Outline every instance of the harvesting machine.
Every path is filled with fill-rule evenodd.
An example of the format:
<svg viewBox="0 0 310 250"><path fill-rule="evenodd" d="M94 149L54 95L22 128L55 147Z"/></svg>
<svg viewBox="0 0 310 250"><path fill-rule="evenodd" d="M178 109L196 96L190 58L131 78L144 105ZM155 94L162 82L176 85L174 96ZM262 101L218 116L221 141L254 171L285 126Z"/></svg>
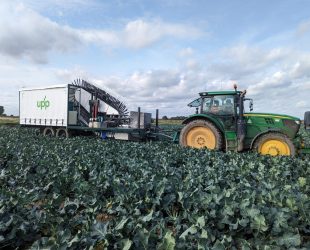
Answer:
<svg viewBox="0 0 310 250"><path fill-rule="evenodd" d="M244 108L245 102L249 102L250 112L253 108L253 100L245 97L246 91L238 91L236 85L232 91L201 92L199 97L187 105L196 108L196 113L184 120L182 128L175 130L172 136L167 135L158 125L158 110L156 110L155 126L152 122L151 113L145 113L140 110L128 112L126 106L120 101L105 91L83 80L76 80L71 84L41 88L20 90L20 125L39 127L44 136L61 136L68 137L75 134L98 134L104 139L108 138L112 139L140 141L161 140L169 140L186 147L203 148L218 150L240 152L250 150L263 154L268 154L273 156L282 155L293 156L297 154L310 153L310 148L305 148L303 139L299 132L302 120L293 116L267 113L246 113ZM310 134L310 112L306 112L304 120L305 130Z"/></svg>

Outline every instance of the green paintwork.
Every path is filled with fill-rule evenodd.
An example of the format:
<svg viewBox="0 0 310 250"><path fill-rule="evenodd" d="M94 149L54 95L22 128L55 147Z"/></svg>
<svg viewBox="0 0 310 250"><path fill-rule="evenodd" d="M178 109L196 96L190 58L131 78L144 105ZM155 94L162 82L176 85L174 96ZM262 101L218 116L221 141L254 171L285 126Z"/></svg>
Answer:
<svg viewBox="0 0 310 250"><path fill-rule="evenodd" d="M225 131L226 148L226 151L234 151L236 150L238 145L237 144L237 136L236 131Z"/></svg>
<svg viewBox="0 0 310 250"><path fill-rule="evenodd" d="M253 112L249 113L244 113L244 116L257 116L266 117L279 118L293 120L299 121L300 119L296 117L288 115L281 114L269 113L256 113Z"/></svg>
<svg viewBox="0 0 310 250"><path fill-rule="evenodd" d="M299 150L299 153L302 154L310 154L310 148L303 148Z"/></svg>
<svg viewBox="0 0 310 250"><path fill-rule="evenodd" d="M173 143L179 143L180 129L179 131L175 131L173 135L173 140L172 138Z"/></svg>
<svg viewBox="0 0 310 250"><path fill-rule="evenodd" d="M242 92L240 91L214 91L208 92L210 91L207 91L199 93L200 96L207 96L222 95L234 95L239 94Z"/></svg>
<svg viewBox="0 0 310 250"><path fill-rule="evenodd" d="M282 133L288 136L289 138L294 139L296 136L296 132L289 127L284 125L284 120L290 120L294 122L298 122L300 125L300 119L292 116L276 114L260 113L245 113L246 127L246 135L244 143L245 145L245 149L250 149L253 145L254 141L258 135L269 132L270 131L274 131Z"/></svg>
<svg viewBox="0 0 310 250"><path fill-rule="evenodd" d="M219 130L223 133L225 132L224 125L221 120L217 119L217 117L212 116L208 114L195 114L190 116L182 122L182 124L186 124L191 121L194 120L201 119L205 119L209 120L215 124Z"/></svg>
<svg viewBox="0 0 310 250"><path fill-rule="evenodd" d="M236 137L236 132L234 131L225 131L225 135L226 139L231 140L236 139L237 135Z"/></svg>

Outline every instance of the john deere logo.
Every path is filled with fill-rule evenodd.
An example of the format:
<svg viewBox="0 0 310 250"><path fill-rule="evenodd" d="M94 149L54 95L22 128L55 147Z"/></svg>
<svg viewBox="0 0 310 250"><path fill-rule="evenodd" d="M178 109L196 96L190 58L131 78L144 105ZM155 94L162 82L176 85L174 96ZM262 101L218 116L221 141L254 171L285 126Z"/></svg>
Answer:
<svg viewBox="0 0 310 250"><path fill-rule="evenodd" d="M46 109L50 106L50 102L47 100L46 99L46 95L42 101L37 101L37 107L41 109L42 111L42 109Z"/></svg>

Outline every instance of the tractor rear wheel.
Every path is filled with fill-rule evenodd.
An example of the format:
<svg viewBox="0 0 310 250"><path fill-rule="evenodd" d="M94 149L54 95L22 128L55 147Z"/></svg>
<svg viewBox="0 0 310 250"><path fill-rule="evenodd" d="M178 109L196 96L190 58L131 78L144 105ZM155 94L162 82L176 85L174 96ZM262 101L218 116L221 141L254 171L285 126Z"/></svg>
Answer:
<svg viewBox="0 0 310 250"><path fill-rule="evenodd" d="M281 156L279 155L286 156L294 156L296 152L295 147L291 140L285 135L280 133L270 133L263 135L257 139L254 145L253 149L260 154L262 155Z"/></svg>
<svg viewBox="0 0 310 250"><path fill-rule="evenodd" d="M196 148L205 148L217 150L221 150L223 147L223 139L221 133L214 124L208 121L204 120L195 120L190 122L181 130L180 137L180 145L185 146Z"/></svg>

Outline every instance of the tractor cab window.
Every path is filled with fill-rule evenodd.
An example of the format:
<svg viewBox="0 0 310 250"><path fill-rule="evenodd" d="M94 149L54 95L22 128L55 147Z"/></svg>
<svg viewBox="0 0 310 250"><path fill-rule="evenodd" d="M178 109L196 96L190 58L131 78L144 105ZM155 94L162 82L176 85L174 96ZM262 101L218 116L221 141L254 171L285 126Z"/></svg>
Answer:
<svg viewBox="0 0 310 250"><path fill-rule="evenodd" d="M199 99L196 99L187 105L190 107L200 107L201 105L201 98L197 98Z"/></svg>
<svg viewBox="0 0 310 250"><path fill-rule="evenodd" d="M202 111L205 113L211 113L217 115L234 115L234 98L233 96L225 95L218 95L220 96L205 97L203 100Z"/></svg>

